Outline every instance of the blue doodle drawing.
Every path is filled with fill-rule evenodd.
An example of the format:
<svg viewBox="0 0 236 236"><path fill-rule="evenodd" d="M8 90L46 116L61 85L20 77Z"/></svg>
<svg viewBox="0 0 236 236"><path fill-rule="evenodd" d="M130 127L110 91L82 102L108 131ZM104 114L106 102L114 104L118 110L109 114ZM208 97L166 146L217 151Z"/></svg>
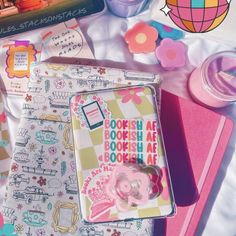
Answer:
<svg viewBox="0 0 236 236"><path fill-rule="evenodd" d="M35 227L41 227L47 224L48 222L44 219L45 217L45 212L34 210L28 210L24 212L23 213L23 220L27 225Z"/></svg>
<svg viewBox="0 0 236 236"><path fill-rule="evenodd" d="M56 132L48 130L41 130L37 132L36 135L36 141L37 139L40 143L44 144L48 144L51 145L57 143L58 141L58 139L56 139Z"/></svg>

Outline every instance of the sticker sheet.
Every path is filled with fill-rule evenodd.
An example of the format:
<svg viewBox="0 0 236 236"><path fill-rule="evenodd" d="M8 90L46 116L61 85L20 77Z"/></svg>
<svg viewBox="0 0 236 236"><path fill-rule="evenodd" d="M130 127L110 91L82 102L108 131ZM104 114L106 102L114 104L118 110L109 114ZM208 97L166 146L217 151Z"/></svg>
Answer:
<svg viewBox="0 0 236 236"><path fill-rule="evenodd" d="M10 164L11 159L10 154L12 150L11 149L10 139L8 130L7 117L6 113L4 109L3 98L3 96L0 91L0 189L4 186L7 181L8 174L9 170ZM0 191L2 193L5 191Z"/></svg>
<svg viewBox="0 0 236 236"><path fill-rule="evenodd" d="M104 90L87 93L80 93L72 98L71 103L73 133L78 174L78 179L80 192L81 212L83 220L87 222L103 222L154 217L165 217L174 214L174 205L165 153L163 148L161 134L155 98L155 91L153 87L147 86L139 86L137 87L130 87Z"/></svg>
<svg viewBox="0 0 236 236"><path fill-rule="evenodd" d="M82 65L71 65L44 63L40 63L33 66L31 71L32 75L28 84L29 88L25 97L25 103L23 106L23 112L17 135L11 168L7 194L3 207L2 213L4 217L4 222L13 225L15 232L19 235L49 236L62 235L69 235L130 236L152 236L153 220L139 220L127 222L123 222L100 224L83 224L80 218L80 209L78 193L76 161L75 161L71 123L69 104L70 97L78 91L90 90L92 89L116 86L114 82L127 84L132 81L127 81L124 76L128 71L107 68L93 67ZM145 83L147 76L154 77L154 82L160 83L159 76L144 73L143 82L140 76L140 82ZM117 76L108 75L107 71L113 71Z"/></svg>

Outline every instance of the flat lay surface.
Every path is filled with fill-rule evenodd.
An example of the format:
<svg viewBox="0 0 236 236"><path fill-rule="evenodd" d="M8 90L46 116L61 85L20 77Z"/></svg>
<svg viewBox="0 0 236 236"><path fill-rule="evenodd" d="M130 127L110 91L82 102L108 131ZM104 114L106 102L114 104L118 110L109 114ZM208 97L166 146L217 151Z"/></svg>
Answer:
<svg viewBox="0 0 236 236"><path fill-rule="evenodd" d="M192 71L197 67L209 56L217 52L229 50L234 50L235 43L222 41L221 36L214 41L214 37L204 37L204 34L185 34L184 38L180 39L187 47L187 53L188 57L183 67L170 70L165 70L158 64L155 52L132 54L129 49L126 41L124 37L125 33L135 25L141 21L146 22L153 20L153 16L157 22L159 16L162 23L166 23L164 13L162 12L156 14L152 6L139 15L127 19L118 17L112 14L107 10L101 14L85 17L78 21L81 29L93 53L96 60L100 61L104 66L108 65L117 68L130 69L138 71L153 73L160 73L162 81L162 88L174 94L187 99L191 99L189 94L187 81ZM236 234L236 174L235 170L236 166L236 162L235 158L236 154L236 127L235 127L228 145L221 165L201 219L197 231L197 235L227 235L232 236ZM16 139L16 135L22 110L22 105L25 101L25 97L9 96L5 100L5 107L8 121L11 144L14 146ZM215 111L226 116L236 122L236 103L228 107L217 109ZM232 25L232 13L233 9L232 5L227 19L228 25ZM34 40L34 44L40 45L42 39L32 36L32 40ZM4 196L4 184L0 189L0 204ZM220 35L223 31L223 24L226 27L225 22L216 30ZM0 172L6 171L9 167L0 165ZM40 36L44 30L40 29L35 31ZM175 122L175 117L170 118ZM68 180L70 180L69 176L65 175ZM5 180L0 180L3 185ZM27 212L24 219L27 219ZM30 40L30 35L26 37Z"/></svg>

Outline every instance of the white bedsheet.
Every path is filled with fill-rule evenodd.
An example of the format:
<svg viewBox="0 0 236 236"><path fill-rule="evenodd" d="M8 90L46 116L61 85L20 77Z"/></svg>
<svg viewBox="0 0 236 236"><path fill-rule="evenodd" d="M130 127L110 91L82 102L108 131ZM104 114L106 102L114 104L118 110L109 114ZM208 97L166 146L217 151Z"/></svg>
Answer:
<svg viewBox="0 0 236 236"><path fill-rule="evenodd" d="M210 40L206 40L202 37L198 38L194 35L187 36L183 41L188 45L189 64L186 68L176 71L171 71L167 72L163 71L157 63L154 54L147 54L133 55L128 51L127 46L123 39L124 32L137 22L141 20L146 21L150 20L150 11L148 10L141 15L128 19L117 18L108 12L98 16L91 16L80 20L81 28L94 52L96 60L107 60L112 61L116 66L116 62L120 62L122 66L126 68L147 71L157 72L161 73L163 80L162 87L174 93L183 97L190 98L186 88L186 83L190 72L208 56L216 52L231 49L230 46L225 46ZM230 236L236 235L236 160L235 156L236 138L236 133L234 132L229 144L215 183L206 209L200 223L198 231L198 235ZM21 110L22 99L10 97L7 100L7 108L11 114L8 119L9 123L11 138L13 145ZM236 104L229 107L218 111L232 118L236 123ZM3 193L1 190L0 197Z"/></svg>

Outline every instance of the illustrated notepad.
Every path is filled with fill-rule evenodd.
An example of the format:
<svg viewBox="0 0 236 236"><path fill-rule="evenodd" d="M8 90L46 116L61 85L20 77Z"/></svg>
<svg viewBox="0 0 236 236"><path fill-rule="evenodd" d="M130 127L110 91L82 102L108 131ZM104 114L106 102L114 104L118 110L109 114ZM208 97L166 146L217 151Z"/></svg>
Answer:
<svg viewBox="0 0 236 236"><path fill-rule="evenodd" d="M166 217L174 214L174 203L170 184L167 164L164 149L162 143L161 132L155 98L155 91L153 87L147 86L131 87L85 93L80 93L72 98L71 103L72 125L77 166L80 202L82 220L89 222L106 222L131 219L158 217Z"/></svg>

